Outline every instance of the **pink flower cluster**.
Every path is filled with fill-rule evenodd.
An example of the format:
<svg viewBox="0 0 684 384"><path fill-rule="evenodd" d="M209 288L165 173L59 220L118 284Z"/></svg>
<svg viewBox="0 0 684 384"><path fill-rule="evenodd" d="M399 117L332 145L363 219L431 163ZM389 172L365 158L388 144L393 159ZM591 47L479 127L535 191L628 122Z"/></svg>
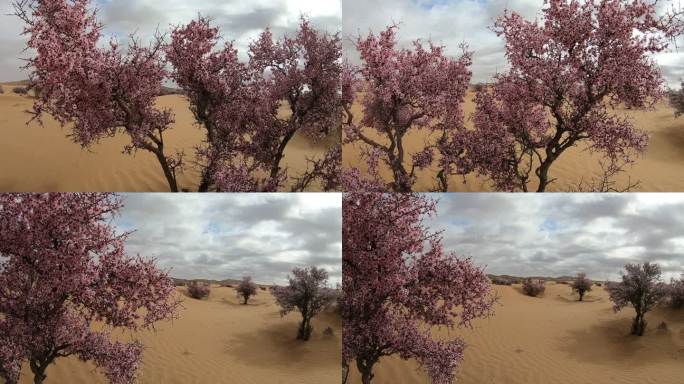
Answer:
<svg viewBox="0 0 684 384"><path fill-rule="evenodd" d="M432 146L415 154L407 154L403 141L406 134L413 130L426 129L441 135L439 149L463 128L463 117L462 104L471 76L469 69L471 62L471 54L465 50L461 57L454 59L444 54L444 48L428 42L427 47L420 41L414 41L412 49L401 49L397 47L397 26L390 26L377 36L371 33L365 38L359 37L357 47L363 63L359 69L347 63L342 74L342 102L346 117L343 122L346 143L360 142L379 152L380 158L392 171L393 179L390 185L393 190L399 192L409 192L415 182L415 170L429 167L433 163ZM359 122L354 122L351 107L357 93L362 94L363 115ZM367 135L365 129L372 129L383 137L381 142ZM408 163L409 157L413 159L412 169ZM441 171L451 173L450 167ZM365 157L369 163L375 160Z"/></svg>

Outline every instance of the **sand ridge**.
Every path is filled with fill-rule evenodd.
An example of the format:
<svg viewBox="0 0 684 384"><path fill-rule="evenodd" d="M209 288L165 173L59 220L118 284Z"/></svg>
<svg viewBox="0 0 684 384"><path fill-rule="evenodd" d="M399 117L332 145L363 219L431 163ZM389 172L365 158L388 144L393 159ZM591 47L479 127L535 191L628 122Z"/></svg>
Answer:
<svg viewBox="0 0 684 384"><path fill-rule="evenodd" d="M644 153L636 159L636 163L632 166L627 167L625 172L615 178L619 188L640 180L640 188L633 191L654 192L667 192L684 191L684 150L684 117L675 118L673 108L665 101L660 101L653 110L641 111L618 109L616 114L630 116L636 127L647 132L650 137L649 145ZM586 181L600 175L601 169L598 162L602 157L587 150L585 143L566 151L551 167L551 176L559 179L548 187L548 191L568 191L577 185L582 179ZM486 178L472 174L465 176L453 176L449 178L449 190L466 192L491 191L491 182ZM424 129L414 130L405 136L404 141L406 168L410 170L411 156L419 150L427 143L434 143L439 137ZM359 158L363 144L354 143L343 145L343 167L358 167L364 171L367 169L365 162ZM414 191L421 192L433 191L437 183L435 179L437 168L436 161L432 168L416 171L418 179L414 187ZM471 129L473 124L470 118L475 108L474 100L475 94L471 89L466 95L463 107L466 127ZM357 101L352 108L355 122L361 121L362 113L362 105ZM386 139L373 130L366 129L368 136L385 143ZM381 174L387 181L391 180L391 172L381 161ZM529 186L531 191L537 188L534 179Z"/></svg>
<svg viewBox="0 0 684 384"><path fill-rule="evenodd" d="M0 190L5 192L28 191L36 192L87 191L142 192L146 191L169 192L168 186L155 156L147 151L139 151L133 155L122 154L124 146L131 142L125 133L104 139L87 149L83 149L68 138L69 127L62 128L51 116L44 116L44 127L35 121L27 124L31 117L26 111L31 110L34 98L12 93L13 83L3 83L4 94L0 94ZM178 94L158 97L158 107L171 109L176 123L165 134L165 152L172 155L177 150L184 150L187 167L179 178L180 187L195 191L198 185L199 173L192 166L195 160L194 147L203 141L203 130L195 124L186 99ZM335 143L334 135L317 143L302 135L295 135L286 148L282 164L288 167L288 176L300 175L307 167L306 158L321 158Z"/></svg>
<svg viewBox="0 0 684 384"><path fill-rule="evenodd" d="M568 285L549 282L546 286L546 292L540 297L529 297L522 294L520 285L494 287L501 299L493 317L476 321L472 330L464 329L453 332L442 330L436 331L437 337L452 338L456 335L462 336L467 344L464 360L454 383L465 384L505 383L510 384L585 384L608 383L633 384L679 384L684 376L684 311L657 308L645 316L648 323L646 335L639 337L629 335L631 320L635 312L630 307L614 314L607 292L596 286L585 297L586 302L578 302ZM404 361L395 356L381 359L374 371L373 384L412 383L431 383L415 361ZM360 383L360 377L352 363L348 384ZM668 328L667 332L656 328L661 321L666 321Z"/></svg>
<svg viewBox="0 0 684 384"><path fill-rule="evenodd" d="M279 384L304 384L337 383L340 379L341 340L341 319L334 313L322 313L313 320L314 331L310 340L306 342L296 340L297 328L301 315L296 311L281 318L279 308L270 292L260 290L255 297L251 298L248 305L242 305L233 288L213 286L208 299L198 300L188 297L184 287L177 287L177 294L183 298L183 308L179 312L179 318L172 321L159 323L156 332L145 331L135 336L144 343L143 361L137 380L139 384L235 383L254 384L268 383ZM67 383L72 384L107 384L106 378L89 363L84 363L73 357L59 359L47 369L47 384ZM26 364L22 371L21 384L33 383L30 371ZM324 335L323 331L328 327L333 328L333 335ZM117 335L125 339L131 335Z"/></svg>

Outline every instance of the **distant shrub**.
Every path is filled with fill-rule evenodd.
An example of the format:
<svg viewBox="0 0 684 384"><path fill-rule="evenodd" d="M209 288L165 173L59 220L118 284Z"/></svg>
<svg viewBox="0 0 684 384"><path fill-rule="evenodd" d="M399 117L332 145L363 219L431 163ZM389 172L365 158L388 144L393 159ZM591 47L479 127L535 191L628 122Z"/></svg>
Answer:
<svg viewBox="0 0 684 384"><path fill-rule="evenodd" d="M593 283L590 279L586 278L586 273L578 273L576 279L572 282L571 287L573 291L579 293L579 301L583 301L583 298L586 292L591 291Z"/></svg>
<svg viewBox="0 0 684 384"><path fill-rule="evenodd" d="M480 92L486 89L487 85L485 83L479 82L480 83L476 83L473 87L476 92Z"/></svg>
<svg viewBox="0 0 684 384"><path fill-rule="evenodd" d="M188 294L192 297L196 299L202 299L208 296L210 292L210 287L208 283L197 281L193 281L187 284L187 288Z"/></svg>
<svg viewBox="0 0 684 384"><path fill-rule="evenodd" d="M599 287L602 287L603 283L601 282L595 282L594 284Z"/></svg>
<svg viewBox="0 0 684 384"><path fill-rule="evenodd" d="M675 116L678 117L684 114L684 80L681 84L681 87L679 91L671 90L668 93L670 104L675 110Z"/></svg>
<svg viewBox="0 0 684 384"><path fill-rule="evenodd" d="M262 286L260 286L259 289L263 291L265 291L268 289L266 287Z"/></svg>
<svg viewBox="0 0 684 384"><path fill-rule="evenodd" d="M12 90L13 93L17 94L26 95L28 92L27 88L23 87L14 87Z"/></svg>
<svg viewBox="0 0 684 384"><path fill-rule="evenodd" d="M523 280L522 285L522 289L524 294L535 297L541 294L545 291L545 284L544 280L527 278L529 279Z"/></svg>
<svg viewBox="0 0 684 384"><path fill-rule="evenodd" d="M512 284L511 279L506 278L502 277L494 276L496 277L492 277L491 280L492 284L497 285L502 285L509 286Z"/></svg>
<svg viewBox="0 0 684 384"><path fill-rule="evenodd" d="M174 286L179 287L185 286L186 285L184 281L181 281L178 280L174 281Z"/></svg>
<svg viewBox="0 0 684 384"><path fill-rule="evenodd" d="M249 298L257 294L257 286L252 280L251 276L245 276L239 284L236 289L238 297L242 297L244 306L248 303Z"/></svg>
<svg viewBox="0 0 684 384"><path fill-rule="evenodd" d="M328 336L333 336L334 334L334 332L332 328L331 327L327 327L323 332L323 335Z"/></svg>
<svg viewBox="0 0 684 384"><path fill-rule="evenodd" d="M0 84L0 94L4 94L4 90L2 86Z"/></svg>
<svg viewBox="0 0 684 384"><path fill-rule="evenodd" d="M672 279L668 287L667 291L667 303L670 307L675 309L679 309L684 307L684 275L679 279Z"/></svg>
<svg viewBox="0 0 684 384"><path fill-rule="evenodd" d="M232 288L233 288L233 285L231 284L222 284L223 287Z"/></svg>
<svg viewBox="0 0 684 384"><path fill-rule="evenodd" d="M568 285L569 283L569 282L562 280L564 281L556 281L557 284Z"/></svg>
<svg viewBox="0 0 684 384"><path fill-rule="evenodd" d="M668 329L667 323L665 321L661 321L657 328L658 330L667 331Z"/></svg>

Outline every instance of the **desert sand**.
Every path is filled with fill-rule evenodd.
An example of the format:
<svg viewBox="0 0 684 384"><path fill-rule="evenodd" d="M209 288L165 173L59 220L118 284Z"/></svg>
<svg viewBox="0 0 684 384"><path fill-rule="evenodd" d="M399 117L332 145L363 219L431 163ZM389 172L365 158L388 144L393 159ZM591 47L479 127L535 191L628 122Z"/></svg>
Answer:
<svg viewBox="0 0 684 384"><path fill-rule="evenodd" d="M684 375L684 312L658 308L646 314L648 325L646 334L641 337L629 336L631 320L635 312L630 307L614 314L606 292L600 287L595 287L585 297L586 302L577 302L578 296L572 294L569 286L548 282L543 296L534 298L523 295L519 284L511 286L495 286L500 302L493 317L476 321L472 330L460 330L452 334L445 330L437 331L436 335L450 338L459 333L468 344L463 362L455 382L461 384L505 383L510 384L594 384L598 383L641 384L680 384ZM431 383L415 361L402 361L397 357L381 358L375 369L374 384L412 383ZM349 383L360 383L360 377L354 366L350 371ZM668 331L656 329L662 320L666 322Z"/></svg>
<svg viewBox="0 0 684 384"><path fill-rule="evenodd" d="M14 94L11 90L15 83L0 84L5 92L0 95L0 191L6 192L25 191L120 191L141 192L146 191L165 192L169 189L160 167L154 155L146 151L139 151L133 155L122 154L123 147L130 142L127 135L122 133L112 138L107 138L87 149L83 149L68 138L69 127L62 127L49 116L45 116L43 126L34 121L27 125L31 117L26 111L31 109L33 102L31 97ZM203 132L194 122L187 100L179 95L170 95L157 98L159 107L171 108L175 116L175 125L165 133L165 152L172 154L179 150L184 150L186 154L186 164L192 164L194 157L194 147L202 142ZM306 137L297 134L287 146L282 164L288 167L288 175L293 176L301 174L307 167L306 157L318 158L334 145L334 137L315 143ZM189 166L179 178L180 187L196 191L199 178L198 173Z"/></svg>
<svg viewBox="0 0 684 384"><path fill-rule="evenodd" d="M618 114L629 116L638 128L645 130L650 136L649 145L643 155L638 157L634 165L626 168L626 172L615 178L619 187L624 187L630 182L640 181L640 187L632 191L657 192L667 192L684 191L684 128L684 117L675 118L673 109L664 100L649 111L617 110ZM552 166L550 174L558 180L549 186L548 191L568 191L578 184L583 177L585 181L597 176L601 171L598 161L602 157L598 154L591 154L584 145L567 150ZM449 191L492 191L491 184L487 178L472 174L465 176L452 176L449 180ZM410 155L417 152L427 142L434 142L437 137L430 137L428 130L414 130L404 138L404 146L406 153L407 169L410 169ZM359 158L361 144L356 143L343 145L343 167L359 167L365 172L365 162ZM426 192L434 190L436 183L435 177L437 166L433 168L417 172L418 179L414 187L414 191ZM464 108L466 119L466 127L472 128L472 122L469 118L474 111L474 92L467 93ZM357 102L352 109L356 123L360 120L362 113L362 106ZM384 143L388 141L369 128L366 134ZM387 181L391 180L391 174L386 165L382 164L381 174ZM531 190L537 189L534 179L529 185Z"/></svg>
<svg viewBox="0 0 684 384"><path fill-rule="evenodd" d="M322 313L313 320L314 331L309 342L296 341L297 326L301 316L296 311L281 318L278 306L270 293L260 290L256 296L251 298L248 305L242 305L233 288L213 286L209 298L198 300L187 297L185 287L176 288L184 303L177 320L159 323L156 332L146 331L134 336L144 343L143 362L137 382L141 384L206 383L282 384L289 383L303 384L336 383L340 381L341 337L341 322L339 316L333 313ZM70 357L60 359L47 369L47 384L67 383L72 384L107 384L106 378L91 364ZM30 371L25 365L20 383L25 384L33 383ZM335 333L331 336L322 335L326 327L331 327Z"/></svg>

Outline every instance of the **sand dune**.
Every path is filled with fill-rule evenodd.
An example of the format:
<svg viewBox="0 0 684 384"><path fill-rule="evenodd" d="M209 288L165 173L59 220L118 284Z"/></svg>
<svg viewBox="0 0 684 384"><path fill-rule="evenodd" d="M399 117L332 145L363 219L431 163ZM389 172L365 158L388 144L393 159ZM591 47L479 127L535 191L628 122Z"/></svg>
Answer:
<svg viewBox="0 0 684 384"><path fill-rule="evenodd" d="M138 380L139 384L236 383L252 384L271 383L276 384L337 383L340 379L341 337L341 323L338 315L330 313L323 313L313 320L314 331L308 343L295 340L300 313L291 313L281 318L278 307L270 293L261 290L246 306L241 304L233 288L213 287L208 299L198 300L187 297L184 288L178 288L178 294L183 296L183 308L175 321L160 324L156 333L146 332L136 335L145 345L144 357ZM47 383L92 384L107 383L106 379L91 365L70 357L61 359L47 369ZM25 365L20 383L27 384L32 382L29 369ZM325 327L330 327L335 331L333 336L322 335Z"/></svg>
<svg viewBox="0 0 684 384"><path fill-rule="evenodd" d="M666 102L662 102L652 111L639 111L619 110L618 113L631 117L637 127L649 133L650 137L649 145L643 156L639 157L635 165L626 169L625 173L616 178L620 185L625 185L630 181L641 181L639 191L655 192L662 191L669 192L684 191L684 133L684 118L676 119L672 108ZM566 191L579 183L582 178L586 180L596 176L601 170L598 162L601 158L598 154L594 155L588 152L585 145L567 150L551 167L551 176L559 179L549 187L549 191ZM488 179L469 174L465 179L459 176L450 177L449 184L451 191L492 191L491 185ZM404 146L407 154L414 154L427 142L433 142L437 137L430 137L426 130L414 131L405 137ZM365 162L359 160L360 144L356 144L343 146L343 163L345 167L354 166L366 170ZM429 191L434 189L436 172L435 168L417 172L418 180L414 187L414 191ZM474 92L468 92L464 108L467 127L472 127L472 122L468 119L474 110ZM362 114L362 107L358 103L352 108L357 122ZM391 174L387 168L380 173L389 181ZM383 140L374 132L368 132L369 136ZM530 188L536 188L536 183L531 183ZM411 157L406 155L409 162Z"/></svg>
<svg viewBox="0 0 684 384"><path fill-rule="evenodd" d="M475 321L473 330L458 330L468 345L456 382L460 384L506 383L511 384L564 384L616 383L625 384L680 384L684 375L684 311L675 311L659 308L647 314L648 328L644 337L629 336L631 320L634 312L630 307L614 314L606 292L598 286L585 296L586 302L577 302L568 285L548 283L545 294L540 299L522 295L519 285L495 287L500 296L500 303L493 318ZM382 359L375 370L374 384L407 383L431 383L414 361L404 361L393 357ZM360 378L356 369L352 367L348 383L360 383ZM658 330L656 325L665 320L670 330ZM453 337L445 330L436 332L444 337Z"/></svg>
<svg viewBox="0 0 684 384"><path fill-rule="evenodd" d="M0 94L0 191L8 192L21 191L168 191L168 186L156 158L150 152L140 151L133 156L122 154L123 147L130 142L126 134L105 139L88 149L83 149L66 137L69 132L68 126L62 129L49 115L44 118L44 127L35 122L25 125L31 116L24 112L30 110L33 102L32 98L11 93L12 83L4 83L5 94ZM175 116L175 125L164 136L169 155L180 149L185 151L187 164L191 164L194 159L194 147L202 141L202 130L195 124L186 99L179 95L159 96L158 105L172 109ZM297 134L287 146L283 162L289 169L288 174L294 176L302 173L306 168L306 157L319 157L335 144L333 138L315 144L306 137ZM189 167L179 178L180 187L192 190L196 189L198 182L198 173Z"/></svg>

